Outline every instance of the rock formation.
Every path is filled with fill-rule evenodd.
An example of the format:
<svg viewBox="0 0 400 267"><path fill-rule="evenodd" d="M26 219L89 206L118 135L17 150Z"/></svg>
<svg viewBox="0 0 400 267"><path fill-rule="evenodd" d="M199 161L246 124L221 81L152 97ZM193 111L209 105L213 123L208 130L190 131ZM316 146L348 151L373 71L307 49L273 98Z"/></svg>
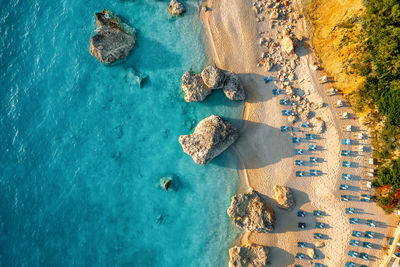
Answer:
<svg viewBox="0 0 400 267"><path fill-rule="evenodd" d="M295 203L293 195L290 189L291 188L289 188L285 186L275 185L273 189L274 191L274 199L275 199L277 203L279 208L286 209L290 209Z"/></svg>
<svg viewBox="0 0 400 267"><path fill-rule="evenodd" d="M165 191L169 191L168 190L171 186L173 182L173 178L171 177L162 177L160 180L160 184Z"/></svg>
<svg viewBox="0 0 400 267"><path fill-rule="evenodd" d="M185 94L184 98L186 102L190 102L197 101L195 102L203 101L210 93L211 95L211 90L207 88L199 74L194 74L189 71L186 71L183 76L182 79L182 83L181 88L185 93Z"/></svg>
<svg viewBox="0 0 400 267"><path fill-rule="evenodd" d="M267 266L268 261L269 251L268 247L262 246L252 245L254 246L246 246L242 247L236 246L229 249L229 267L263 267Z"/></svg>
<svg viewBox="0 0 400 267"><path fill-rule="evenodd" d="M319 117L315 117L310 120L310 121L313 127L314 127L314 131L316 134L320 134L324 132L326 126L324 121Z"/></svg>
<svg viewBox="0 0 400 267"><path fill-rule="evenodd" d="M186 11L185 8L182 3L181 3L176 0L171 0L169 4L168 10L169 12L172 16L179 16L183 14Z"/></svg>
<svg viewBox="0 0 400 267"><path fill-rule="evenodd" d="M225 84L224 82L223 91L224 93L228 99L237 101L240 100L244 100L246 96L245 97L245 92L237 74L231 72L227 72L226 75Z"/></svg>
<svg viewBox="0 0 400 267"><path fill-rule="evenodd" d="M313 248L307 248L306 253L311 259L315 259L316 257L315 249Z"/></svg>
<svg viewBox="0 0 400 267"><path fill-rule="evenodd" d="M179 137L179 141L185 153L191 156L196 163L200 165L204 165L220 154L236 141L239 136L239 130L230 123L215 115L211 115L198 123L192 135L182 135Z"/></svg>
<svg viewBox="0 0 400 267"><path fill-rule="evenodd" d="M227 211L228 215L233 219L233 223L237 226L245 230L245 231L262 233L270 232L273 230L274 220L274 213L271 207L265 203L263 199L254 191L250 191L252 192L242 194L238 194L232 197L232 201L230 206Z"/></svg>
<svg viewBox="0 0 400 267"><path fill-rule="evenodd" d="M209 89L219 89L223 87L225 79L225 73L220 69L214 65L210 65L203 69L201 73L201 78L202 76L203 81Z"/></svg>
<svg viewBox="0 0 400 267"><path fill-rule="evenodd" d="M90 53L101 62L108 64L110 64L123 59L128 56L135 44L135 30L122 22L108 10L104 10L101 12L96 14L97 32L90 40Z"/></svg>
<svg viewBox="0 0 400 267"><path fill-rule="evenodd" d="M285 35L282 39L281 41L282 51L288 54L292 54L294 51L294 47L292 39L287 35Z"/></svg>

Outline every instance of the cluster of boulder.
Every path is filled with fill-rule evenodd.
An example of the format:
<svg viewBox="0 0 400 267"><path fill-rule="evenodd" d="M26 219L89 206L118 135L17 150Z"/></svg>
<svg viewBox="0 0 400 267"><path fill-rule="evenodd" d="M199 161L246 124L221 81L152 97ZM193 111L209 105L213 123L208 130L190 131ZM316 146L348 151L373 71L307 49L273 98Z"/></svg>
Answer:
<svg viewBox="0 0 400 267"><path fill-rule="evenodd" d="M268 263L269 250L268 247L255 245L250 246L235 246L229 249L229 267L265 267Z"/></svg>
<svg viewBox="0 0 400 267"><path fill-rule="evenodd" d="M265 203L265 202L259 195L256 191L252 190L250 192L236 195L232 197L231 204L227 211L229 217L232 218L234 224L238 227L248 232L266 233L272 231L274 227L275 216L272 207Z"/></svg>
<svg viewBox="0 0 400 267"><path fill-rule="evenodd" d="M242 85L237 74L230 72L226 72L220 69L214 65L209 65L200 74L196 74L189 71L186 71L182 77L182 83L181 88L185 94L184 98L186 102L199 102L204 100L213 90L218 89L222 89L228 99L233 100L245 100L245 93Z"/></svg>
<svg viewBox="0 0 400 267"><path fill-rule="evenodd" d="M212 115L199 122L194 131L193 134L187 135L182 135L179 137L179 141L185 153L191 156L195 162L200 165L204 165L220 154L236 141L239 136L239 130L229 122L216 115Z"/></svg>
<svg viewBox="0 0 400 267"><path fill-rule="evenodd" d="M103 11L95 14L97 27L95 35L90 38L90 53L99 61L106 64L110 64L123 59L130 53L134 46L136 41L135 36L135 29L130 27L124 23L110 11L104 9Z"/></svg>

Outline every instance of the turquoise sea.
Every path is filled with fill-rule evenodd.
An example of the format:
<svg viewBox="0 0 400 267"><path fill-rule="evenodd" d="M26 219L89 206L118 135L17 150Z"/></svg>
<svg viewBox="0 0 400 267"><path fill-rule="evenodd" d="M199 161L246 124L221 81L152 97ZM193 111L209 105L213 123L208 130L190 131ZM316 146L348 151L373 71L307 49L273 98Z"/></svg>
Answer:
<svg viewBox="0 0 400 267"><path fill-rule="evenodd" d="M171 19L167 11L168 1L142 0L129 1L37 0L28 1L12 0L0 0L0 266L227 266L227 251L237 234L226 213L231 197L237 190L238 178L234 153L231 148L206 166L198 166L182 150L178 142L179 135L190 133L199 120L213 114L221 115L239 126L243 103L234 103L226 99L222 92L215 92L202 103L185 103L180 87L181 75L189 68L199 72L208 62L198 14L198 1L185 1L188 12L183 18ZM126 61L111 67L102 65L89 54L89 40L95 28L94 13L108 8L137 30L137 44ZM172 174L179 182L179 190L165 192L159 185L159 178ZM132 68L148 76L141 89L134 80Z"/></svg>

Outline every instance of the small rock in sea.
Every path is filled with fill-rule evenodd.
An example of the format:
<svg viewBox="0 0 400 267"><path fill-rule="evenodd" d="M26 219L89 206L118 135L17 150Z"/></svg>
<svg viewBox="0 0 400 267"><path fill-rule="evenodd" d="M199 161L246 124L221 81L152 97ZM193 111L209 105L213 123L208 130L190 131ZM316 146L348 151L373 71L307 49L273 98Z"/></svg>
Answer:
<svg viewBox="0 0 400 267"><path fill-rule="evenodd" d="M204 165L223 152L239 138L239 130L230 123L216 115L212 115L200 121L191 135L182 135L179 137L179 141L185 153L192 157L195 162L200 165Z"/></svg>
<svg viewBox="0 0 400 267"><path fill-rule="evenodd" d="M242 246L244 247L235 246L229 249L229 267L262 267L267 266L268 262L269 251L268 247L255 245L250 246Z"/></svg>
<svg viewBox="0 0 400 267"><path fill-rule="evenodd" d="M203 101L210 93L211 95L211 90L207 88L205 84L203 82L202 78L200 74L194 74L189 71L186 71L183 76L182 78L182 82L181 89L185 92L185 96L184 97L186 102L198 102Z"/></svg>
<svg viewBox="0 0 400 267"><path fill-rule="evenodd" d="M123 59L130 53L134 46L136 41L135 36L135 30L122 22L111 12L107 10L103 10L102 12L96 14L97 32L94 36L90 38L90 53L101 62L106 64L110 64Z"/></svg>
<svg viewBox="0 0 400 267"><path fill-rule="evenodd" d="M169 191L168 190L171 186L173 183L174 179L171 177L164 177L160 179L160 184L165 191Z"/></svg>
<svg viewBox="0 0 400 267"><path fill-rule="evenodd" d="M274 222L275 218L273 208L267 205L264 201L253 189L249 193L239 194L232 197L232 201L230 206L227 211L228 215L233 219L233 223L238 227L246 231L252 232L263 233L271 232L274 227Z"/></svg>
<svg viewBox="0 0 400 267"><path fill-rule="evenodd" d="M273 189L274 191L274 199L275 199L277 203L279 208L286 209L290 209L295 203L294 198L292 192L289 188L285 186L275 185Z"/></svg>
<svg viewBox="0 0 400 267"><path fill-rule="evenodd" d="M210 65L203 69L202 73L201 71L201 76L205 85L210 89L220 89L224 85L225 77L225 73L220 69L214 65Z"/></svg>
<svg viewBox="0 0 400 267"><path fill-rule="evenodd" d="M145 80L149 77L147 76L149 75L138 72L135 68L131 67L130 67L127 69L126 78L127 81L136 83L140 88L142 88Z"/></svg>
<svg viewBox="0 0 400 267"><path fill-rule="evenodd" d="M231 100L240 101L245 99L245 92L239 78L237 74L231 72L227 73L226 72L226 77L225 82L223 87L223 91L227 98Z"/></svg>
<svg viewBox="0 0 400 267"><path fill-rule="evenodd" d="M182 3L176 0L171 0L169 4L168 10L171 15L174 16L179 16L183 14L186 10Z"/></svg>

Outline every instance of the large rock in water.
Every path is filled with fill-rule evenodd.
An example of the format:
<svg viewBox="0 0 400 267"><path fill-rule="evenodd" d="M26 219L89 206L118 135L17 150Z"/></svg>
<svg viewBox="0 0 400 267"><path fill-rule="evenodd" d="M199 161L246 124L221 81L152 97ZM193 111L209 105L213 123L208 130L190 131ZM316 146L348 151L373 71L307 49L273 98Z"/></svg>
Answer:
<svg viewBox="0 0 400 267"><path fill-rule="evenodd" d="M262 246L253 245L251 246L246 246L242 247L236 246L229 249L229 267L263 267L267 266L268 261L269 251L268 247Z"/></svg>
<svg viewBox="0 0 400 267"><path fill-rule="evenodd" d="M223 87L223 91L227 98L231 100L244 100L245 98L245 92L237 74L231 72L226 74L226 77L225 82Z"/></svg>
<svg viewBox="0 0 400 267"><path fill-rule="evenodd" d="M274 217L274 213L272 208L264 202L264 201L253 189L250 193L238 194L232 197L232 201L230 206L227 211L228 215L233 219L233 223L237 226L245 230L245 231L262 233L271 232L273 228L275 218Z"/></svg>
<svg viewBox="0 0 400 267"><path fill-rule="evenodd" d="M295 203L293 195L290 189L291 188L289 188L285 186L275 185L273 189L274 191L274 198L278 204L278 207L281 208L286 209L290 209Z"/></svg>
<svg viewBox="0 0 400 267"><path fill-rule="evenodd" d="M169 4L168 10L169 12L172 16L179 16L183 14L186 11L185 8L182 3L181 3L176 0L171 0Z"/></svg>
<svg viewBox="0 0 400 267"><path fill-rule="evenodd" d="M200 165L204 165L220 154L236 141L239 136L239 130L230 123L215 115L211 115L198 123L193 134L189 135L182 135L179 137L179 141L185 153L191 156L196 163Z"/></svg>
<svg viewBox="0 0 400 267"><path fill-rule="evenodd" d="M185 93L185 94L184 98L186 102L196 102L203 101L210 93L211 95L211 90L206 87L202 80L201 75L197 74L194 74L189 71L186 71L182 77L182 83L181 88Z"/></svg>
<svg viewBox="0 0 400 267"><path fill-rule="evenodd" d="M97 32L90 40L90 53L101 62L108 64L110 64L123 59L131 52L135 44L135 30L122 22L108 10L104 10L101 12L95 14L96 18L96 22L98 27Z"/></svg>
<svg viewBox="0 0 400 267"><path fill-rule="evenodd" d="M225 73L220 69L214 65L209 65L201 72L201 76L206 86L210 89L219 89L223 87L225 79Z"/></svg>

